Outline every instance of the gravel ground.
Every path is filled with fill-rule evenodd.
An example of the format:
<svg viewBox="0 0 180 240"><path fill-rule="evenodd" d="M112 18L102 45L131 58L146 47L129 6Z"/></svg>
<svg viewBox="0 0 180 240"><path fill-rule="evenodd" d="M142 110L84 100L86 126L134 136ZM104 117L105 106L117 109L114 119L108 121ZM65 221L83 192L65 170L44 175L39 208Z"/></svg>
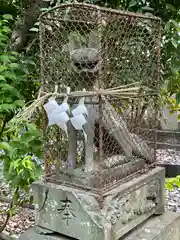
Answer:
<svg viewBox="0 0 180 240"><path fill-rule="evenodd" d="M21 209L23 208L19 209L17 213L9 219L9 221L4 231L3 230L3 234L10 236L20 236L20 234L30 227L34 225L34 211L29 209ZM2 202L0 202L0 207L1 211L4 207L4 210L7 206L7 204ZM0 226L3 217L1 215Z"/></svg>
<svg viewBox="0 0 180 240"><path fill-rule="evenodd" d="M158 149L156 152L157 162L160 164L170 164L174 165L179 164L180 166L180 151L176 151L175 149Z"/></svg>
<svg viewBox="0 0 180 240"><path fill-rule="evenodd" d="M180 214L180 189L176 188L175 187L174 191L172 191L166 190L166 197L165 206L166 210L174 212L179 212Z"/></svg>
<svg viewBox="0 0 180 240"><path fill-rule="evenodd" d="M27 229L31 226L35 225L34 224L34 211L30 209L20 208L19 208L16 213L15 215L10 218L8 223L4 231L3 230L3 234L10 236L18 236ZM6 185L4 183L0 182L0 196L2 196L4 198L10 199L11 197L10 191ZM8 207L8 203L5 203L0 200L0 210L6 210ZM0 227L3 222L4 222L5 216L4 217L1 213L0 218Z"/></svg>

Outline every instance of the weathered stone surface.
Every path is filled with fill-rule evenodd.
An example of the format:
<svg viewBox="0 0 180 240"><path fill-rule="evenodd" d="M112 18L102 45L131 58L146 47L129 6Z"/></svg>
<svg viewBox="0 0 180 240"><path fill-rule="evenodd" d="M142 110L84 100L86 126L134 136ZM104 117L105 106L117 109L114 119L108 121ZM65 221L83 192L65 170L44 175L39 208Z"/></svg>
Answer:
<svg viewBox="0 0 180 240"><path fill-rule="evenodd" d="M73 240L75 239L64 237L65 236L51 235L46 235L35 233L37 232L33 229L35 228L31 228L29 229L25 232L25 233L21 235L20 240Z"/></svg>
<svg viewBox="0 0 180 240"><path fill-rule="evenodd" d="M176 213L168 212L166 212L162 215L157 217L153 217L148 220L147 222L140 226L130 234L127 236L123 238L120 239L125 240L180 240L180 215Z"/></svg>
<svg viewBox="0 0 180 240"><path fill-rule="evenodd" d="M39 233L46 233L51 231L81 240L84 240L84 236L86 236L86 240L99 240L110 239L117 240L155 213L162 213L164 208L164 169L158 167L129 181L118 186L113 186L111 190L105 191L102 193L87 191L80 189L50 183L45 184L38 182L33 185L36 207L36 223Z"/></svg>
<svg viewBox="0 0 180 240"><path fill-rule="evenodd" d="M162 215L157 217L153 217L146 221L147 222L141 225L135 230L131 233L124 237L119 239L120 240L180 240L180 215L175 213L169 212L167 212ZM20 240L74 240L71 238L67 238L62 236L54 235L55 236L47 235L49 236L41 235L37 234L33 229L29 229L27 232L20 237ZM86 236L84 236L84 239L86 239Z"/></svg>
<svg viewBox="0 0 180 240"><path fill-rule="evenodd" d="M133 173L143 169L143 167L144 169L146 164L144 159L140 158L131 158L127 159L124 162L118 163L117 166L113 166L109 168L105 167L105 163L107 163L107 159L103 164L100 164L94 163L94 170L95 171L91 172L84 171L83 166L75 169L59 170L59 174L54 173L50 178L49 181L53 183L57 183L61 184L65 182L71 185L76 187L77 185L82 186L86 186L87 189L91 190L92 188L101 189L105 187L108 187L108 185L112 184L113 180L116 181L116 179L121 179ZM100 174L99 170L101 167L103 171ZM109 161L112 162L112 160Z"/></svg>

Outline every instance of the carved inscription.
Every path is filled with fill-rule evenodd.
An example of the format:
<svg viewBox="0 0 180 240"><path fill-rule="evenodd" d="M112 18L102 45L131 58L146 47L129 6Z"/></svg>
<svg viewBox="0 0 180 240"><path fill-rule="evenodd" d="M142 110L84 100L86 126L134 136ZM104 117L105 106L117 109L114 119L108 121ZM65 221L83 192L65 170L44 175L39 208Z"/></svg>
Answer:
<svg viewBox="0 0 180 240"><path fill-rule="evenodd" d="M56 210L61 214L62 214L62 219L66 221L67 226L69 225L69 221L76 217L71 206L72 206L72 201L70 200L66 197L65 199L60 201L61 207Z"/></svg>
<svg viewBox="0 0 180 240"><path fill-rule="evenodd" d="M130 192L123 196L120 195L112 198L108 204L108 200L107 202L107 206L105 206L108 210L112 225L115 225L118 219L119 219L122 225L126 224L131 221L136 219L138 216L151 211L158 204L159 200L159 180L157 179L151 182L132 192Z"/></svg>

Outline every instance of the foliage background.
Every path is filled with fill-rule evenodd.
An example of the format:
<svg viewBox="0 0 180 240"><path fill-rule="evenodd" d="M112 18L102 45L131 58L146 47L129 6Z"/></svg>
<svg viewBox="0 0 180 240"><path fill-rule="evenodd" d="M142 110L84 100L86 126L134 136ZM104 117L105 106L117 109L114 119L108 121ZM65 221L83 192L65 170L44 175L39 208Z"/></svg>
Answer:
<svg viewBox="0 0 180 240"><path fill-rule="evenodd" d="M32 159L34 155L40 157L42 146L42 141L41 134L35 126L25 122L20 127L9 125L9 122L22 106L35 98L39 87L39 51L38 28L38 17L41 12L58 4L61 4L68 1L58 0L0 0L0 136L2 155L4 163L4 177L14 190L14 201L15 205L20 204L16 201L20 195L20 190L27 191L30 185L39 175L36 170L39 166L37 162ZM97 0L84 1L98 5L147 14L152 14L161 18L163 30L162 51L162 97L163 103L167 104L173 113L180 110L180 0L109 0L105 1ZM166 186L172 186L172 181ZM173 183L177 184L176 178ZM171 97L175 95L175 100ZM23 186L20 180L23 180Z"/></svg>

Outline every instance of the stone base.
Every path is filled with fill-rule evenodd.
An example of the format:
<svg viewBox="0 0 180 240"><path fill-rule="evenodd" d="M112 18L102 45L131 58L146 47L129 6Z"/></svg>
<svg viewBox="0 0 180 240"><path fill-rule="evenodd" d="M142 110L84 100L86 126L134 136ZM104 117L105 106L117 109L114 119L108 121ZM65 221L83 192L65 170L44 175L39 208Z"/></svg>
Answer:
<svg viewBox="0 0 180 240"><path fill-rule="evenodd" d="M84 240L84 236L86 236L86 240L102 240L106 239L111 240L117 240L122 237L154 214L162 214L164 210L164 169L157 167L148 172L138 176L134 179L126 182L120 185L116 185L111 189L105 190L100 193L79 189L71 186L48 183L37 182L33 184L34 197L35 201L35 219L36 231L41 234L49 233L48 234L58 233L75 239Z"/></svg>
<svg viewBox="0 0 180 240"><path fill-rule="evenodd" d="M180 240L180 215L175 213L170 212L166 212L166 213L162 215L157 217L153 217L148 220L143 224L126 236L122 238L119 239L122 240ZM62 236L54 235L42 235L35 233L34 229L30 229L20 237L20 240L74 240L71 238L67 238Z"/></svg>

